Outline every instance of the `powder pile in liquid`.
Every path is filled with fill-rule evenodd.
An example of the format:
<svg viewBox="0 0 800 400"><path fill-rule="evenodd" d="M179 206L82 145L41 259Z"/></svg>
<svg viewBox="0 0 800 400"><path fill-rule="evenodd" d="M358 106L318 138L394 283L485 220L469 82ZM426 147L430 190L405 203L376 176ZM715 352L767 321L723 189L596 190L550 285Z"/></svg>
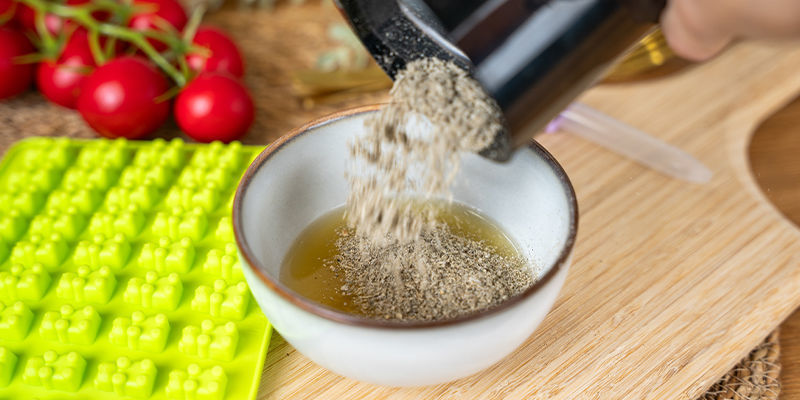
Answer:
<svg viewBox="0 0 800 400"><path fill-rule="evenodd" d="M409 63L397 77L391 93L391 102L365 121L366 133L351 143L351 163L348 176L351 191L347 200L345 216L350 229L342 231L336 244L339 254L336 259L327 261L329 267L346 279L342 291L351 294L362 312L376 318L406 320L434 320L445 319L492 307L530 286L535 279L530 267L520 256L503 256L482 241L455 235L446 225L437 222L436 213L442 208L430 206L427 200L438 198L449 199L449 188L459 168L460 153L480 151L490 145L502 125L502 114L494 101L465 71L453 64L434 59L423 59ZM420 135L408 130L409 120L433 129L430 135Z"/></svg>
<svg viewBox="0 0 800 400"><path fill-rule="evenodd" d="M526 262L520 257L499 255L495 249L483 242L455 234L444 224L422 232L419 238L404 244L375 245L349 231L342 231L336 244L339 254L330 266L342 274L346 283L342 288L342 292L352 297L362 314L383 319L410 320L434 320L447 319L492 307L529 287L533 282L533 275Z"/></svg>

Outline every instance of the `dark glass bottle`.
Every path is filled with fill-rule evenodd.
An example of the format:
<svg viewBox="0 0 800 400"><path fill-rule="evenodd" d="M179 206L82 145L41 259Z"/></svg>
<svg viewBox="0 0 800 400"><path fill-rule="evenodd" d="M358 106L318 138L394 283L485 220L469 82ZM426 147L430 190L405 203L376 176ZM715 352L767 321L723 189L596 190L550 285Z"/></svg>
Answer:
<svg viewBox="0 0 800 400"><path fill-rule="evenodd" d="M497 144L482 154L494 159L503 160L509 156L511 148L525 143L580 94L598 80L612 63L653 26L664 6L664 0L337 0L340 8L376 61L393 77L407 62L424 57L436 57L453 61L472 72L503 109L507 121L507 131L498 136Z"/></svg>

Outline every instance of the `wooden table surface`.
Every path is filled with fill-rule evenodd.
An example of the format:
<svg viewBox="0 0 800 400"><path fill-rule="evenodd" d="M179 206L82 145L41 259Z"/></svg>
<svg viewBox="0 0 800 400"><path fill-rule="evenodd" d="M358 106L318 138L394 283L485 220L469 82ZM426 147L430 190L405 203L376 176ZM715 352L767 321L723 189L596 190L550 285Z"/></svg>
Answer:
<svg viewBox="0 0 800 400"><path fill-rule="evenodd" d="M750 43L735 47L716 60L676 76L649 82L599 87L581 99L603 111L693 153L714 171L715 177L708 185L694 185L671 179L563 132L542 136L539 140L558 158L571 178L579 198L581 224L570 273L555 307L536 332L519 350L488 370L450 384L418 389L395 389L372 386L345 379L316 366L275 334L265 365L259 399L499 398L556 399L695 399L783 321L800 303L800 231L768 201L751 175L747 149L753 132L765 118L791 101L800 91L800 46ZM324 41L326 24L337 19L335 11L320 14L318 6L282 7L275 14L262 11L223 11L210 18L230 31L241 44L249 65L246 80L256 95L257 119L247 143L265 143L312 118L346 106L339 104L304 110L292 95L288 83L291 70L312 65L317 51L331 43ZM30 111L26 99L8 105L27 117L8 117L6 135L11 140L25 126L25 133L64 135L63 128L51 129L41 117L57 109L42 104ZM349 104L373 103L383 96L360 98ZM77 127L74 136L92 136L88 129ZM791 358L784 358L787 374L792 372ZM787 395L796 384L786 380ZM161 134L174 134L174 125Z"/></svg>
<svg viewBox="0 0 800 400"><path fill-rule="evenodd" d="M396 389L372 386L345 379L315 365L277 336L270 349L262 380L261 399L382 398L488 397L573 399L604 398L695 399L800 305L800 233L769 203L751 176L746 147L758 123L800 93L800 48L790 44L749 43L737 46L720 58L677 76L650 82L601 87L588 93L582 100L694 154L713 169L715 177L708 185L693 185L667 178L565 133L543 136L539 140L561 161L577 189L582 221L572 269L557 304L535 334L516 352L489 370L450 384L416 389ZM279 42L276 54L290 53Z"/></svg>
<svg viewBox="0 0 800 400"><path fill-rule="evenodd" d="M759 126L752 138L749 148L749 154L754 177L767 196L784 215L800 228L800 97L776 113ZM800 310L795 312L781 325L780 332L781 356L781 400L800 400Z"/></svg>
<svg viewBox="0 0 800 400"><path fill-rule="evenodd" d="M709 185L693 185L667 178L563 132L539 138L542 143L561 161L576 186L582 218L573 266L556 306L537 331L517 352L489 370L451 384L419 389L396 389L371 386L339 377L313 364L275 334L261 382L260 399L467 398L612 398L694 399L732 367L800 304L800 233L765 200L751 176L746 147L758 123L790 101L800 90L800 47L754 43L737 46L719 59L679 75L651 82L606 86L590 92L583 100L617 118L630 123L696 155L716 173ZM326 29L321 23L335 20L335 13L323 16L306 6L279 8L276 13L224 11L212 17L242 41L249 64L247 81L257 91L258 124L246 142L265 142L308 119L344 105L320 107L305 111L298 108L286 84L291 69L311 65Z"/></svg>

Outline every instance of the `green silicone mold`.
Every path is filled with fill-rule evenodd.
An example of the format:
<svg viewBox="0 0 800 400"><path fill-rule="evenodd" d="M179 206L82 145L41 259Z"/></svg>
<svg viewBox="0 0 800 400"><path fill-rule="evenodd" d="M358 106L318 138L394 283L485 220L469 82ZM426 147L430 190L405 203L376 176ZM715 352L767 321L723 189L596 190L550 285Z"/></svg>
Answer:
<svg viewBox="0 0 800 400"><path fill-rule="evenodd" d="M0 336L11 341L20 341L26 338L33 319L33 312L22 302L19 301L7 306L0 305Z"/></svg>
<svg viewBox="0 0 800 400"><path fill-rule="evenodd" d="M40 357L30 357L25 365L22 375L22 382L31 386L38 386L47 389L65 392L76 392L81 386L86 366L86 361L81 355L74 351L61 355L52 350L48 350Z"/></svg>
<svg viewBox="0 0 800 400"><path fill-rule="evenodd" d="M17 356L7 348L3 347L0 347L0 388L8 386L10 382L18 360Z"/></svg>
<svg viewBox="0 0 800 400"><path fill-rule="evenodd" d="M136 362L131 361L128 357L121 357L114 363L101 363L98 367L98 374L94 381L96 387L101 390L109 392L113 392L118 395L143 399L148 398L151 394L157 372L157 369L153 361L146 359Z"/></svg>
<svg viewBox="0 0 800 400"><path fill-rule="evenodd" d="M37 301L44 297L50 285L51 277L41 264L35 264L29 267L18 264L14 264L7 270L0 271L0 298L6 299L6 301Z"/></svg>
<svg viewBox="0 0 800 400"><path fill-rule="evenodd" d="M234 143L201 145L159 139L149 142L34 138L18 142L0 162L0 283L0 399L85 400L147 399L162 400L234 400L255 398L270 337L271 327L257 306L244 281L233 236L230 211L234 189L248 163L262 149Z"/></svg>
<svg viewBox="0 0 800 400"><path fill-rule="evenodd" d="M204 358L209 358L227 361L232 359L235 354L238 341L238 331L235 324L230 321L216 326L211 320L205 320L198 326L189 326L184 329L179 344L179 350L184 353Z"/></svg>
<svg viewBox="0 0 800 400"><path fill-rule="evenodd" d="M167 398L171 400L219 400L223 399L228 379L222 367L217 366L206 369L202 369L198 364L191 364L185 371L177 370L170 373L166 390Z"/></svg>

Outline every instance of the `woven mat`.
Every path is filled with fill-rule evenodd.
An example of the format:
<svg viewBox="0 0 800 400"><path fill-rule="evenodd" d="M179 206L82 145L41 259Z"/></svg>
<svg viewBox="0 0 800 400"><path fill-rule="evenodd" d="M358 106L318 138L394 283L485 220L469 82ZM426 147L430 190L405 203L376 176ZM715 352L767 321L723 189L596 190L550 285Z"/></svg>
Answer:
<svg viewBox="0 0 800 400"><path fill-rule="evenodd" d="M273 12L257 10L223 10L208 17L211 22L229 31L241 46L247 64L246 83L253 93L257 111L254 126L242 142L252 144L266 144L291 129L313 119L351 106L381 102L386 98L384 93L367 94L343 103L320 105L309 108L293 97L289 84L292 72L298 68L308 68L313 65L319 51L334 44L326 36L327 26L340 18L334 10L310 6L282 7ZM97 137L83 122L77 113L49 104L39 94L31 92L11 100L0 102L0 156L16 141L29 136L63 136L81 138ZM777 331L772 334L698 400L777 400L780 387L778 379L780 368L778 360L780 349ZM152 136L157 137L184 137L172 121Z"/></svg>
<svg viewBox="0 0 800 400"><path fill-rule="evenodd" d="M754 349L737 365L709 389L705 395L697 400L777 400L780 392L780 385L779 376L781 367L779 360L780 352L779 331L775 330L764 342Z"/></svg>

